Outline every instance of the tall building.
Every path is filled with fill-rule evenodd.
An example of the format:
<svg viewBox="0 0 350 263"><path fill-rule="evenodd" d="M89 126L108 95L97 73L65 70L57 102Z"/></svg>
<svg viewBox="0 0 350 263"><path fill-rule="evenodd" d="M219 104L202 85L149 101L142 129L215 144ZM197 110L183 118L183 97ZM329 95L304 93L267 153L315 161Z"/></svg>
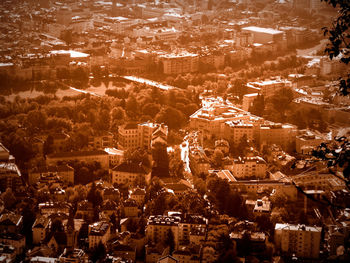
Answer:
<svg viewBox="0 0 350 263"><path fill-rule="evenodd" d="M275 226L275 243L277 247L281 249L282 253L289 255L294 255L301 258L307 258L314 259L319 258L321 233L322 229L321 227L309 226L301 225L283 224L277 223Z"/></svg>

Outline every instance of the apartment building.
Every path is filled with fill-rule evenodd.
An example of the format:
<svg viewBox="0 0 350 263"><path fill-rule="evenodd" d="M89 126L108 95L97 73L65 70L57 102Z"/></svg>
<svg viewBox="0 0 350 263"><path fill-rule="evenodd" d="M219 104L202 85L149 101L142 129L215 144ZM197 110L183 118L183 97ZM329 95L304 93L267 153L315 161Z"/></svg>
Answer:
<svg viewBox="0 0 350 263"><path fill-rule="evenodd" d="M102 221L100 221L89 225L88 231L89 249L91 249L97 246L100 242L104 245L106 246L107 241L110 239L110 234L111 236L110 229L110 224L106 222Z"/></svg>
<svg viewBox="0 0 350 263"><path fill-rule="evenodd" d="M253 157L239 157L238 159L234 159L232 165L232 169L233 175L237 178L253 177L257 179L258 178L262 179L266 177L267 165L266 161L261 157L259 156L255 156Z"/></svg>
<svg viewBox="0 0 350 263"><path fill-rule="evenodd" d="M168 129L167 125L148 122L137 124L133 123L129 123L118 128L118 145L119 149L125 150L126 149L130 149L141 148L150 150L152 146L152 142L161 138L165 142L167 141Z"/></svg>
<svg viewBox="0 0 350 263"><path fill-rule="evenodd" d="M162 61L163 65L163 73L168 75L185 73L194 72L198 71L199 67L199 56L198 54L186 53L181 53L179 54L168 54L160 56L160 60Z"/></svg>
<svg viewBox="0 0 350 263"><path fill-rule="evenodd" d="M275 226L275 243L278 248L284 253L290 255L294 254L298 257L303 258L317 259L319 257L321 233L322 227L300 225L284 224L277 223Z"/></svg>
<svg viewBox="0 0 350 263"><path fill-rule="evenodd" d="M177 249L179 245L179 225L181 221L181 217L177 216L151 215L148 220L146 230L146 238L147 240L155 243L155 244L160 243L164 243L164 242L167 238L169 231L173 232L175 247Z"/></svg>
<svg viewBox="0 0 350 263"><path fill-rule="evenodd" d="M284 149L285 149L291 145L295 140L297 132L297 130L296 126L287 124L272 123L268 123L260 126L257 141L258 141L260 146L266 145L270 145L274 144L279 145Z"/></svg>
<svg viewBox="0 0 350 263"><path fill-rule="evenodd" d="M148 173L142 165L130 162L124 162L119 165L115 167L111 170L111 183L124 184L135 181L138 177L143 177L146 181L147 183L150 179L150 173L148 176Z"/></svg>
<svg viewBox="0 0 350 263"><path fill-rule="evenodd" d="M281 80L277 79L275 80L269 80L252 82L248 82L247 85L248 89L253 92L256 92L265 97L268 97L273 95L279 90L283 88L290 88L292 87L292 83L290 81L286 80Z"/></svg>

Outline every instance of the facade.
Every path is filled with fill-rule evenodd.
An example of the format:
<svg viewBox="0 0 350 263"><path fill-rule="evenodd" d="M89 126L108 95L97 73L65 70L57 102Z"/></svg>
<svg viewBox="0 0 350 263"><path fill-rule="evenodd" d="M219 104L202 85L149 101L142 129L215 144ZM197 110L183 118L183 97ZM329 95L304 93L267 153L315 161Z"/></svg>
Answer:
<svg viewBox="0 0 350 263"><path fill-rule="evenodd" d="M113 134L109 133L104 134L99 136L90 136L88 139L88 145L95 149L102 149L107 148L113 146Z"/></svg>
<svg viewBox="0 0 350 263"><path fill-rule="evenodd" d="M152 146L152 142L156 140L160 137L166 142L168 133L168 129L167 125L148 122L137 124L131 123L118 127L118 147L123 150L128 149L132 149L139 148L146 149L150 150Z"/></svg>
<svg viewBox="0 0 350 263"><path fill-rule="evenodd" d="M301 225L281 224L277 223L275 226L275 243L277 247L281 249L282 253L285 253L289 255L295 254L297 257L304 258L316 259L319 257L320 247L321 234L322 228L320 227L309 226Z"/></svg>
<svg viewBox="0 0 350 263"><path fill-rule="evenodd" d="M168 75L185 73L194 72L198 71L199 67L199 56L196 54L188 53L185 53L181 54L170 54L161 56L161 60L163 64L163 73Z"/></svg>
<svg viewBox="0 0 350 263"><path fill-rule="evenodd" d="M244 121L239 120L235 121L229 121L224 124L224 137L228 140L235 145L238 145L241 141L244 136L247 140L252 141L255 139L256 135L256 130L257 124L254 125L254 123L250 121Z"/></svg>
<svg viewBox="0 0 350 263"><path fill-rule="evenodd" d="M264 145L270 145L274 144L279 145L284 149L285 149L291 145L295 140L297 132L297 130L295 126L287 124L270 123L268 124L260 125L258 141L261 148Z"/></svg>
<svg viewBox="0 0 350 263"><path fill-rule="evenodd" d="M123 150L128 149L134 149L138 147L139 140L138 139L138 129L137 124L132 123L128 123L128 124L121 126L118 127L118 148Z"/></svg>
<svg viewBox="0 0 350 263"><path fill-rule="evenodd" d="M46 237L49 232L49 228L51 223L51 219L47 217L41 216L36 219L32 227L33 237L33 243L36 244L40 244Z"/></svg>
<svg viewBox="0 0 350 263"><path fill-rule="evenodd" d="M214 135L218 138L224 138L224 126L225 122L230 121L246 120L250 118L249 113L231 105L224 104L219 102L217 103L213 103L203 107L190 116L190 128L197 130L202 131L204 136Z"/></svg>
<svg viewBox="0 0 350 263"><path fill-rule="evenodd" d="M242 32L252 33L253 37L253 42L262 44L266 44L270 42L272 42L277 43L282 41L284 32L279 30L277 30L270 28L264 28L260 27L250 26L251 27L246 27L242 28Z"/></svg>
<svg viewBox="0 0 350 263"><path fill-rule="evenodd" d="M144 178L146 182L149 181L148 174L142 165L130 162L124 162L119 165L115 167L111 170L111 183L123 184L135 181L138 177L140 177Z"/></svg>
<svg viewBox="0 0 350 263"><path fill-rule="evenodd" d="M261 157L257 156L253 157L239 157L238 159L234 159L233 161L232 168L233 175L237 178L253 177L262 179L266 177L267 165L266 161Z"/></svg>
<svg viewBox="0 0 350 263"><path fill-rule="evenodd" d="M182 218L178 217L170 216L157 215L153 215L151 216L150 216L147 223L146 232L146 238L147 240L155 243L155 244L164 242L168 236L168 232L171 231L173 232L175 247L176 248L178 248L179 242L179 224Z"/></svg>
<svg viewBox="0 0 350 263"><path fill-rule="evenodd" d="M110 239L110 224L106 222L102 221L101 221L89 225L88 232L89 245L89 249L91 249L97 246L100 242L104 245L106 246L107 241Z"/></svg>
<svg viewBox="0 0 350 263"><path fill-rule="evenodd" d="M89 163L93 162L97 162L100 163L102 168L104 169L108 169L109 167L109 162L108 153L102 150L97 150L93 151L85 151L67 152L57 153L46 156L46 161L47 165L57 165L58 162L71 161L75 160Z"/></svg>
<svg viewBox="0 0 350 263"><path fill-rule="evenodd" d="M273 95L279 90L283 88L290 88L292 87L292 83L290 81L286 80L267 80L263 81L251 82L247 83L247 88L253 92L257 92L265 97L268 97Z"/></svg>
<svg viewBox="0 0 350 263"><path fill-rule="evenodd" d="M249 108L253 105L253 101L258 97L258 93L249 93L251 94L246 94L243 96L242 109L246 111L249 111Z"/></svg>

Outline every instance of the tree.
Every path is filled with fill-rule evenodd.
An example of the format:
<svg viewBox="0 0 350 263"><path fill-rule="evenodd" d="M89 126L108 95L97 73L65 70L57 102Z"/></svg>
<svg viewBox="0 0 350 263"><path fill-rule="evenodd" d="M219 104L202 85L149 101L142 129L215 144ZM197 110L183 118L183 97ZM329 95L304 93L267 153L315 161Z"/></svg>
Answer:
<svg viewBox="0 0 350 263"><path fill-rule="evenodd" d="M11 189L9 188L8 187L4 193L3 193L1 197L4 203L5 208L7 209L11 209L16 202L16 199Z"/></svg>
<svg viewBox="0 0 350 263"><path fill-rule="evenodd" d="M168 177L169 175L169 161L167 152L167 148L165 144L157 142L154 146L152 150L152 156L154 163L152 169L152 177L156 176L159 177Z"/></svg>
<svg viewBox="0 0 350 263"><path fill-rule="evenodd" d="M331 28L323 27L324 35L328 35L329 42L325 50L325 51L329 56L330 60L341 55L340 61L345 64L348 65L350 61L350 35L349 31L350 25L350 2L347 0L321 0L332 6L338 10L338 16L332 24ZM347 73L347 77L341 77L339 84L339 93L345 96L350 94L350 73Z"/></svg>
<svg viewBox="0 0 350 263"><path fill-rule="evenodd" d="M173 254L171 253L173 252L175 247L175 243L174 234L171 229L168 229L167 235L165 241L164 240L165 246L166 244L169 248L169 254Z"/></svg>
<svg viewBox="0 0 350 263"><path fill-rule="evenodd" d="M100 243L93 249L92 254L90 258L92 262L99 262L100 260L105 258L106 254L106 249L103 243L102 242L98 242Z"/></svg>

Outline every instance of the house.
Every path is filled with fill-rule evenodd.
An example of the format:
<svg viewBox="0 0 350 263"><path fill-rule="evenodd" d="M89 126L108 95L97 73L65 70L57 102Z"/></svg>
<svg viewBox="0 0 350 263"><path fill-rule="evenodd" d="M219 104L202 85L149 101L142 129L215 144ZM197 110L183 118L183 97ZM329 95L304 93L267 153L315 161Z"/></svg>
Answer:
<svg viewBox="0 0 350 263"><path fill-rule="evenodd" d="M137 217L139 213L139 211L138 206L135 200L131 199L128 199L124 201L122 207L124 215L124 217Z"/></svg>
<svg viewBox="0 0 350 263"><path fill-rule="evenodd" d="M0 216L0 233L19 233L21 230L23 226L23 217L20 215L13 213L5 213Z"/></svg>
<svg viewBox="0 0 350 263"><path fill-rule="evenodd" d="M3 244L12 246L15 250L16 251L16 255L19 255L23 253L26 245L25 237L23 235L15 233L0 233L0 245L1 243Z"/></svg>
<svg viewBox="0 0 350 263"><path fill-rule="evenodd" d="M111 228L110 224L104 221L100 221L89 225L88 231L89 249L91 249L97 246L100 242L104 245L106 246L107 242L110 238L111 234L110 229Z"/></svg>
<svg viewBox="0 0 350 263"><path fill-rule="evenodd" d="M137 204L139 207L143 205L145 201L146 191L144 189L136 188L135 189L131 191L130 195L130 199L131 199L135 200Z"/></svg>
<svg viewBox="0 0 350 263"><path fill-rule="evenodd" d="M113 214L117 214L117 211L118 207L116 202L112 200L104 200L100 207L100 211L104 213L108 218Z"/></svg>
<svg viewBox="0 0 350 263"><path fill-rule="evenodd" d="M47 217L43 216L39 216L35 221L32 227L33 239L33 244L38 244L45 240L48 233L49 233L49 229L51 224L51 219Z"/></svg>
<svg viewBox="0 0 350 263"><path fill-rule="evenodd" d="M53 234L52 232L48 238L47 246L57 253L61 253L67 245L67 236L65 232L54 232Z"/></svg>
<svg viewBox="0 0 350 263"><path fill-rule="evenodd" d="M113 168L111 172L111 183L114 184L124 184L129 183L134 181L139 177L143 177L148 183L150 180L150 175L141 164L137 164L132 162L124 162L119 165Z"/></svg>

